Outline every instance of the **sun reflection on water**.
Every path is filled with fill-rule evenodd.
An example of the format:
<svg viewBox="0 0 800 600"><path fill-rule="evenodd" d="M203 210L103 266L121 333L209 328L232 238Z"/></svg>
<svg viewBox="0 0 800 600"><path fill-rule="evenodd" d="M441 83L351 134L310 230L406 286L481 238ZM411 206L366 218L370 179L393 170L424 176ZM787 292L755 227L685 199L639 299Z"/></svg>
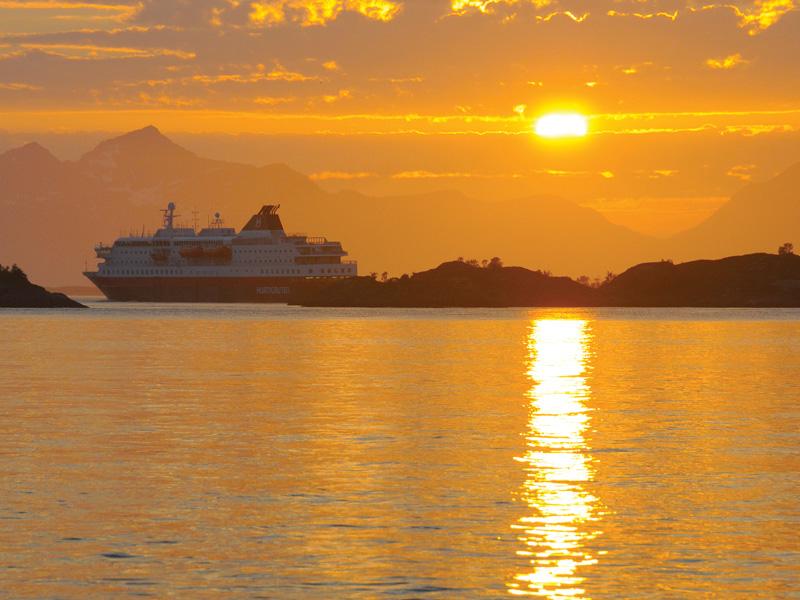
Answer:
<svg viewBox="0 0 800 600"><path fill-rule="evenodd" d="M518 538L524 545L517 555L529 557L530 569L515 576L508 587L510 594L538 596L555 599L584 597L582 568L597 564L596 555L585 546L599 534L598 525L600 510L598 499L587 491L585 484L593 479L590 450L584 436L590 420L588 404L590 393L585 376L589 361L590 325L584 320L552 319L533 322L528 339L529 377L533 385L528 393L530 400L530 416L527 437L528 453L516 459L525 466L526 480L521 491L521 497L531 510L530 514L518 520L512 527L519 532Z"/></svg>

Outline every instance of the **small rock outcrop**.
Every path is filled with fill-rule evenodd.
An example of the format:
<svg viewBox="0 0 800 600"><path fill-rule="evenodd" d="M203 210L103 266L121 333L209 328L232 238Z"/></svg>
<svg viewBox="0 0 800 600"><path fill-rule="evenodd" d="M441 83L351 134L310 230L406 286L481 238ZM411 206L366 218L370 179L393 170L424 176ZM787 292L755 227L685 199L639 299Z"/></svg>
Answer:
<svg viewBox="0 0 800 600"><path fill-rule="evenodd" d="M31 283L24 272L18 266L6 267L0 265L0 307L11 308L84 308L86 307L63 294L50 292L40 286Z"/></svg>

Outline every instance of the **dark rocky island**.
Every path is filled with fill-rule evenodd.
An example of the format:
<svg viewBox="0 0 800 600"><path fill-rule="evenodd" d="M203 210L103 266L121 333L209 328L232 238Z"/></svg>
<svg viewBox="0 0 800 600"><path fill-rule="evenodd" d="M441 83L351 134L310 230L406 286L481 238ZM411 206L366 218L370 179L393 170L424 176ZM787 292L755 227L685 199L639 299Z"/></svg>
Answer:
<svg viewBox="0 0 800 600"><path fill-rule="evenodd" d="M764 253L710 260L695 261L676 265L669 261L640 264L595 286L519 267L504 267L496 260L484 266L458 261L444 263L434 269L399 278L380 280L373 276L339 280L329 285L305 291L294 296L293 304L322 307L564 307L597 306L652 307L800 307L800 258L792 253L774 254Z"/></svg>
<svg viewBox="0 0 800 600"><path fill-rule="evenodd" d="M670 307L800 307L800 256L787 252L779 255L763 253L731 257L718 260L699 260L676 265L667 261L641 264L631 268L598 289L600 303L607 306Z"/></svg>
<svg viewBox="0 0 800 600"><path fill-rule="evenodd" d="M25 308L86 308L82 305L63 294L50 292L40 286L31 283L24 272L18 266L6 267L0 265L0 307Z"/></svg>
<svg viewBox="0 0 800 600"><path fill-rule="evenodd" d="M582 306L588 304L595 291L566 277L553 277L544 273L519 267L503 267L498 264L482 267L459 261L445 262L434 269L407 276L380 281L373 277L361 277L341 280L330 285L307 291L295 297L293 303L308 306L375 307L497 307L520 306Z"/></svg>

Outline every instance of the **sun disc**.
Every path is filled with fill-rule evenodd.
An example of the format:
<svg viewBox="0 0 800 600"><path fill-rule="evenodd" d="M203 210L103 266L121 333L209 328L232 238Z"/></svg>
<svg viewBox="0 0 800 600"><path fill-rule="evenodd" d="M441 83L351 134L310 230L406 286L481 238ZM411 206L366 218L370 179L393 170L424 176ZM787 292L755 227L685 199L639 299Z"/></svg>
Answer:
<svg viewBox="0 0 800 600"><path fill-rule="evenodd" d="M587 135L588 131L588 119L583 115L576 113L552 113L543 116L538 119L535 124L534 131L538 136L548 138L579 137L583 137Z"/></svg>

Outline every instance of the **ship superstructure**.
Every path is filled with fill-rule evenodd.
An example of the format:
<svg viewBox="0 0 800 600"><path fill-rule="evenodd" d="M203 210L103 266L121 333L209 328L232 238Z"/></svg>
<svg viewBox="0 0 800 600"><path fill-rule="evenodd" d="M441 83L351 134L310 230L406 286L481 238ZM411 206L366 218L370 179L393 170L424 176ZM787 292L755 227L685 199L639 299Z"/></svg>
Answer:
<svg viewBox="0 0 800 600"><path fill-rule="evenodd" d="M96 271L84 273L110 300L213 302L286 302L296 287L357 275L357 263L343 259L348 255L341 244L319 237L286 234L278 213L279 205L267 205L251 218L240 232L225 226L218 212L211 224L197 233L196 228L176 227L175 203L171 203L163 211L163 226L152 236L131 236L118 238L112 245L101 244L95 247L97 257L102 260Z"/></svg>

